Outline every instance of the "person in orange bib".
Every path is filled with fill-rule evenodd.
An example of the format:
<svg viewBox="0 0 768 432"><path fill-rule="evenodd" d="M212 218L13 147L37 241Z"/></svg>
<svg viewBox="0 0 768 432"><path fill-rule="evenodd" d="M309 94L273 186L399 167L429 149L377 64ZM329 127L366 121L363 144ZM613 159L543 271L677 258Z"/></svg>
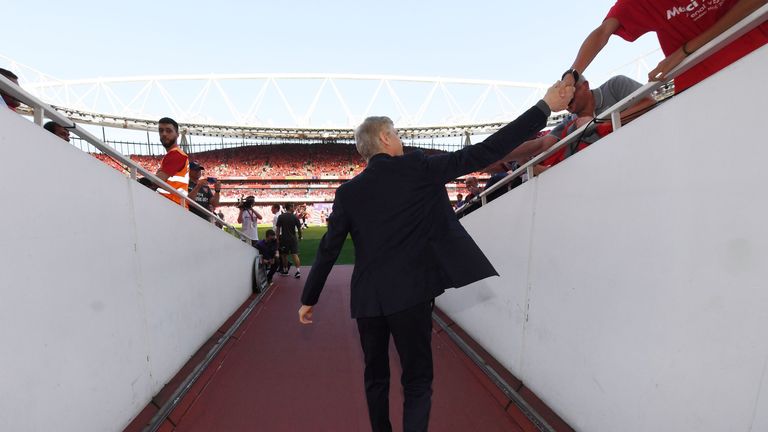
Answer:
<svg viewBox="0 0 768 432"><path fill-rule="evenodd" d="M178 135L178 124L175 120L165 117L158 121L158 130L161 142L167 151L156 174L156 176L164 181L183 195L187 195L189 180L189 161L188 155L177 145ZM186 208L187 208L187 201L158 187L157 191L167 198Z"/></svg>

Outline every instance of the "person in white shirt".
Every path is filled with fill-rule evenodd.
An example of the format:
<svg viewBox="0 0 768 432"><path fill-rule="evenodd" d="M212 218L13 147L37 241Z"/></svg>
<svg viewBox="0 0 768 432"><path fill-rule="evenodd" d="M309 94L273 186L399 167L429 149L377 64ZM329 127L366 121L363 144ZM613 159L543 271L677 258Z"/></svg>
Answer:
<svg viewBox="0 0 768 432"><path fill-rule="evenodd" d="M281 214L280 210L281 208L279 204L275 204L271 206L271 211L273 215L273 229L276 233L277 231L277 227L276 223L279 216Z"/></svg>
<svg viewBox="0 0 768 432"><path fill-rule="evenodd" d="M257 211L252 208L255 203L255 196L249 196L238 206L239 210L239 214L237 220L242 226L241 230L245 235L253 240L258 240L258 232L257 230L258 220L264 219Z"/></svg>

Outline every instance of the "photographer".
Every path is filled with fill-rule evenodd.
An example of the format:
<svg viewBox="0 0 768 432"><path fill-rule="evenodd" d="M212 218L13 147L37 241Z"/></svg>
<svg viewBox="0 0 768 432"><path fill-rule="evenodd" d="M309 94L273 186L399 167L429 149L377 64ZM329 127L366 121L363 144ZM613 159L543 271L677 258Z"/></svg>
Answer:
<svg viewBox="0 0 768 432"><path fill-rule="evenodd" d="M252 208L255 203L255 196L248 196L238 205L239 211L237 221L243 225L241 229L244 234L253 240L258 240L258 235L257 228L258 220L262 220L262 216Z"/></svg>
<svg viewBox="0 0 768 432"><path fill-rule="evenodd" d="M214 177L210 177L206 180L201 181L201 174L204 169L196 160L189 164L190 169L189 173L190 179L188 190L188 196L203 207L213 212L219 203L221 186ZM195 214L206 220L211 221L210 216L194 207L190 207L190 211ZM212 185L215 191L210 190Z"/></svg>

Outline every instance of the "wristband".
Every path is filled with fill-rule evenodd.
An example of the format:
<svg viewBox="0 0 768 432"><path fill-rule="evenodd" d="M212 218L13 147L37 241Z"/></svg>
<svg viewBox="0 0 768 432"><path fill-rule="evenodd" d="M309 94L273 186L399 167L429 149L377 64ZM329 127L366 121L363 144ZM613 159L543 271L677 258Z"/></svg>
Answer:
<svg viewBox="0 0 768 432"><path fill-rule="evenodd" d="M575 69L574 68L570 68L562 74L561 79L562 80L564 79L566 75L572 75L574 79L574 84L578 82L580 76L579 72Z"/></svg>

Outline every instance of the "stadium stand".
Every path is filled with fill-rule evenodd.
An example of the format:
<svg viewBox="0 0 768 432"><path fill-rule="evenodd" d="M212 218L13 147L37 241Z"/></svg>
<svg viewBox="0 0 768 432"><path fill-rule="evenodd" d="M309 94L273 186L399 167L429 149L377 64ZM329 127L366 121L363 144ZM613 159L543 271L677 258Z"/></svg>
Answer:
<svg viewBox="0 0 768 432"><path fill-rule="evenodd" d="M365 163L360 157L354 145L329 143L317 144L283 144L248 146L191 153L190 158L200 163L205 168L204 177L216 177L222 183L221 208L228 222L235 222L238 210L233 207L239 199L252 195L261 203L282 203L285 199L294 202L301 201L310 203L333 202L336 187L363 171ZM131 155L130 159L152 172L157 172L162 156ZM457 194L468 194L461 178L455 183L446 185L450 199L455 200ZM122 173L126 169L106 155L98 153L91 154ZM407 147L406 151L421 150L428 154L438 154L442 151ZM319 213L309 219L317 223L321 220ZM484 173L475 173L483 181L489 177ZM258 209L264 215L269 214L268 207ZM496 167L489 167L488 172L496 171Z"/></svg>

